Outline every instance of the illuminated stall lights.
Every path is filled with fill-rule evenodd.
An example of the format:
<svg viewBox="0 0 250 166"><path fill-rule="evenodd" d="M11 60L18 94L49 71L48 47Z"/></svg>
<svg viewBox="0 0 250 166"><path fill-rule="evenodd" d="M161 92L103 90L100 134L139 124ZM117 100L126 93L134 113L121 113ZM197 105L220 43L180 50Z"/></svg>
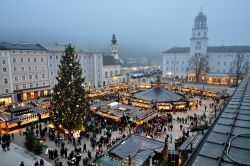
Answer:
<svg viewBox="0 0 250 166"><path fill-rule="evenodd" d="M22 94L22 96L23 100L27 100L27 93L26 92Z"/></svg>
<svg viewBox="0 0 250 166"><path fill-rule="evenodd" d="M172 110L172 105L169 103L158 103L157 106L157 110L161 111L168 110L166 111L171 110Z"/></svg>
<svg viewBox="0 0 250 166"><path fill-rule="evenodd" d="M10 97L2 97L4 98L0 98L0 105L2 105L6 106L12 103L12 98Z"/></svg>
<svg viewBox="0 0 250 166"><path fill-rule="evenodd" d="M31 99L34 99L35 95L34 96L34 92L29 93L31 94Z"/></svg>
<svg viewBox="0 0 250 166"><path fill-rule="evenodd" d="M48 94L48 90L44 90L44 96L47 96Z"/></svg>

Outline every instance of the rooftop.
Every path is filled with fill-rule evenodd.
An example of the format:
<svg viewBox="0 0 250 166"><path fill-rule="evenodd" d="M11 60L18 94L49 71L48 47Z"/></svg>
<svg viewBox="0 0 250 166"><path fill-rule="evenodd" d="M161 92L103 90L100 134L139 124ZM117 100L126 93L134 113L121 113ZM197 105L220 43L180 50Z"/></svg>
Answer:
<svg viewBox="0 0 250 166"><path fill-rule="evenodd" d="M14 43L0 42L0 50L35 50L46 51L46 49L39 44L35 44L19 43Z"/></svg>
<svg viewBox="0 0 250 166"><path fill-rule="evenodd" d="M164 147L164 143L156 140L144 137L137 135L132 135L122 142L117 146L112 149L111 150L109 153L114 155L123 160L128 160L128 156L131 155L132 158L135 165L135 166L139 166L143 164L150 156L156 152L159 153L161 153Z"/></svg>
<svg viewBox="0 0 250 166"><path fill-rule="evenodd" d="M115 65L121 65L121 61L120 63L119 59L114 59L114 57L112 56L103 56L103 64L104 66Z"/></svg>
<svg viewBox="0 0 250 166"><path fill-rule="evenodd" d="M243 165L248 165L250 162L250 99L250 78L246 78L237 89L226 106L223 111L221 111L219 116L211 128L200 143L197 148L192 154L189 159L186 163L186 165L201 166L215 166L219 165L223 166L226 165L230 166Z"/></svg>
<svg viewBox="0 0 250 166"><path fill-rule="evenodd" d="M211 46L207 48L207 52L250 52L250 46ZM173 47L163 52L164 53L189 53L190 51L190 47Z"/></svg>
<svg viewBox="0 0 250 166"><path fill-rule="evenodd" d="M165 102L175 101L179 101L179 100L184 98L180 95L171 91L162 89L160 88L151 88L153 89L146 90L135 94L135 97L139 99L150 101Z"/></svg>

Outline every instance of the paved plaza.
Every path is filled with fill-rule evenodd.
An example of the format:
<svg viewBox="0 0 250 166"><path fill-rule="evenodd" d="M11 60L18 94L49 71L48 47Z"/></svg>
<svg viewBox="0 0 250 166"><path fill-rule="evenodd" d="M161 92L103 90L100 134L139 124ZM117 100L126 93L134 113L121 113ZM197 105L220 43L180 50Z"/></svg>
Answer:
<svg viewBox="0 0 250 166"><path fill-rule="evenodd" d="M169 147L170 149L174 149L174 139L176 139L182 136L182 130L180 130L180 127L181 123L177 121L177 117L182 117L186 118L188 116L194 116L194 114L201 116L205 113L207 117L211 116L213 108L214 107L210 108L209 105L214 102L212 99L208 98L206 100L202 100L202 105L197 107L197 109L194 107L190 110L186 112L176 112L173 116L173 131L171 132L167 130L167 133L161 135L161 136L153 138L164 142L165 140L166 134L172 134L173 138L173 140L171 144L169 140ZM25 137L24 135L20 135L20 131L22 131L25 129L21 129L10 132L15 134L15 138L13 142L19 146L24 147ZM93 158L96 155L95 150L96 149L92 149L91 145L90 140L84 137L82 138L80 147L83 149L84 142L87 146L87 150L90 150ZM50 141L47 135L46 138L46 145L51 149L57 149L59 156L60 154L60 148L62 147L57 147L54 142ZM74 151L74 147L72 144L68 144L68 140L65 140L65 146L68 150L68 155L73 149ZM120 131L113 131L111 140L122 136L123 132L122 134ZM49 163L54 164L54 160L50 160L48 156L47 156L44 151L41 155L41 157L48 161ZM33 157L33 160L27 160L27 164L24 166L28 165L32 166L32 162L35 163L36 159L40 158L38 157ZM17 165L23 160L24 160L22 156L21 156L12 161L16 163L15 165ZM67 160L63 158L59 157L59 160L63 162L63 166L67 166ZM188 127L190 123L189 120L186 124L182 124L186 131L188 130ZM97 139L98 141L101 136L104 136L104 129L102 129L102 133L101 134L97 134ZM86 152L82 154L82 159L88 156ZM14 151L12 147L11 152L8 152L3 154L12 153L18 153ZM129 131L129 130L126 126L125 134L128 135ZM193 100L195 102L200 99L198 98L200 97L194 97ZM208 111L204 112L206 104L207 106L207 110ZM45 127L43 126L48 124L42 123L42 128L44 128ZM144 132L140 135L145 136L146 136ZM83 165L81 160L80 165ZM106 149L106 147L104 147L104 152ZM92 133L90 133L90 136L92 136Z"/></svg>

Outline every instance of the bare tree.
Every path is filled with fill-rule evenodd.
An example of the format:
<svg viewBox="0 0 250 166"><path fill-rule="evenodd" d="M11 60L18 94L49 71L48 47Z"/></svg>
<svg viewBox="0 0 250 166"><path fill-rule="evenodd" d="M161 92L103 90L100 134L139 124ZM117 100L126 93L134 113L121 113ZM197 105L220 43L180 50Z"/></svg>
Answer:
<svg viewBox="0 0 250 166"><path fill-rule="evenodd" d="M206 57L201 55L201 54L196 55L192 56L189 61L189 63L190 71L194 72L195 76L195 79L196 83L199 83L199 79L202 74L206 74L209 70L208 61Z"/></svg>
<svg viewBox="0 0 250 166"><path fill-rule="evenodd" d="M231 66L231 74L234 74L236 79L236 84L238 85L240 79L241 79L248 74L249 70L249 62L247 60L245 53L237 53L233 61L233 66Z"/></svg>

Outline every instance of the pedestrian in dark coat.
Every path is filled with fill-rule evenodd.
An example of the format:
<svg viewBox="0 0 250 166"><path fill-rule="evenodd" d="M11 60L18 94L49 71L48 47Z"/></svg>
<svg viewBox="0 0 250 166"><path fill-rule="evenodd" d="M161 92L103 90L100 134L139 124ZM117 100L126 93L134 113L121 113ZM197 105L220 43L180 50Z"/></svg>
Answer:
<svg viewBox="0 0 250 166"><path fill-rule="evenodd" d="M21 166L25 166L23 160L20 165Z"/></svg>

